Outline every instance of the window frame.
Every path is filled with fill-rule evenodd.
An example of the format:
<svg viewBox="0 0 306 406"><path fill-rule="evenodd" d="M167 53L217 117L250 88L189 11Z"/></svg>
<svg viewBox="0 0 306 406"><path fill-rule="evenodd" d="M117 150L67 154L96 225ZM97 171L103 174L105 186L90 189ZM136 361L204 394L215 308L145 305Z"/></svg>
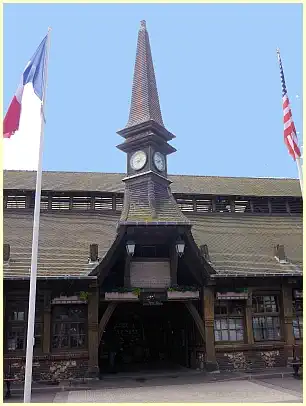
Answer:
<svg viewBox="0 0 306 406"><path fill-rule="evenodd" d="M293 316L292 321L292 325L294 340L296 341L303 340L303 298L293 298L292 301L292 314ZM297 323L297 328L299 332L299 337L295 337L295 329L293 324L295 320ZM302 305L301 306L301 311L299 308L297 311L297 305L296 307L297 302Z"/></svg>
<svg viewBox="0 0 306 406"><path fill-rule="evenodd" d="M50 331L51 335L50 344L50 350L52 353L71 352L88 351L88 308L87 304L52 304L51 321L51 327ZM56 320L56 314L59 315L60 313L60 309L64 308L70 310L78 308L84 309L84 317L75 319L69 318L65 320ZM61 326L64 326L64 331L67 327L66 333L62 336L67 338L68 343L69 341L69 345L61 347L53 347L53 340L55 336L59 336L62 334L55 334L56 325L59 325L59 331L61 330ZM76 347L71 346L71 341L72 337L76 337L80 336L80 335L84 337L84 345ZM74 334L70 333L71 325L76 325L77 327L78 333ZM84 333L82 334L79 333L79 328L82 323L84 327Z"/></svg>
<svg viewBox="0 0 306 406"><path fill-rule="evenodd" d="M6 354L13 355L21 355L25 354L26 350L27 333L28 323L28 298L24 297L14 297L13 295L9 295L6 299L5 312L5 323L4 332L5 342L4 349ZM39 346L34 345L34 353L42 353L43 347L43 328L44 324L43 309L43 297L38 297L36 301L36 306L34 332L34 338L40 338L40 342ZM10 349L9 342L13 337L13 330L17 328L23 329L23 348L15 349ZM11 315L15 309L22 309L22 311L18 311L18 313L23 313L25 317L21 320L15 319L11 319ZM38 324L40 327L40 334L35 334L37 330Z"/></svg>
<svg viewBox="0 0 306 406"><path fill-rule="evenodd" d="M283 335L281 323L280 306L280 293L268 293L256 293L252 295L252 328L254 343L263 342L277 342L282 341L282 335ZM267 307L263 300L263 309L260 311L258 308L258 301L256 304L256 308L254 311L254 303L257 299L255 298L264 298L266 297L270 297L270 304L271 302L271 297L275 297L275 303L276 309L271 311L267 311ZM270 338L262 338L258 339L256 336L255 331L256 330L267 333L266 335L269 336L268 318L272 318L273 338L269 339ZM260 329L259 328L255 329L254 326L254 319L258 319L260 318L264 319L264 328ZM275 321L278 322L278 329L279 337L275 339Z"/></svg>
<svg viewBox="0 0 306 406"><path fill-rule="evenodd" d="M246 312L246 300L220 300L216 299L214 306L214 341L217 345L229 343L234 343L241 344L245 343L247 335L246 328L246 318L245 320ZM230 306L240 303L242 307L242 315L231 313L230 310ZM216 340L216 332L221 332L221 338L222 336L222 331L227 331L228 340ZM237 340L230 340L230 332L234 331L237 339L237 332L242 330L242 336L243 336L241 340L235 339ZM222 314L218 314L216 311L216 307L221 307L221 305L226 308L226 313ZM227 324L227 329L221 329L221 320L225 320L226 326ZM235 320L235 329L230 328L230 324L229 320ZM242 324L242 328L241 329L237 328L236 320L241 320ZM218 330L216 327L218 321L220 321L220 327Z"/></svg>

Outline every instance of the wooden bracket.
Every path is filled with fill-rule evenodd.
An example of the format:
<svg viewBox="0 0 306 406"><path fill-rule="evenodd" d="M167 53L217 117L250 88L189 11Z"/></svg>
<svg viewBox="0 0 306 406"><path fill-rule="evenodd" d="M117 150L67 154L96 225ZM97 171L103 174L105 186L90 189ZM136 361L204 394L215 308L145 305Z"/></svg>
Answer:
<svg viewBox="0 0 306 406"><path fill-rule="evenodd" d="M205 343L205 329L203 321L196 308L191 302L185 302L185 305L187 309L191 315L195 323L202 338L204 343Z"/></svg>
<svg viewBox="0 0 306 406"><path fill-rule="evenodd" d="M117 306L117 303L113 302L110 302L101 319L99 325L98 338L98 342L100 343L106 326L109 321L110 318L114 311Z"/></svg>

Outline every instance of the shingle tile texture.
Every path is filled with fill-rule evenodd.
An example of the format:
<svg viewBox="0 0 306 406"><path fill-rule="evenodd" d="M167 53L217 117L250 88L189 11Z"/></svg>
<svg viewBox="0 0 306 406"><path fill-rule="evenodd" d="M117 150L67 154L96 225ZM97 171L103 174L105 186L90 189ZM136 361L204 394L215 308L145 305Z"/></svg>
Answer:
<svg viewBox="0 0 306 406"><path fill-rule="evenodd" d="M173 182L171 186L172 193L187 194L219 195L224 196L228 195L251 196L294 196L301 197L299 181L295 179L269 178L254 178L232 177L181 175L168 175L169 180ZM49 171L43 173L42 182L42 189L52 191L78 191L82 192L87 191L124 193L124 185L122 180L127 175L123 173L104 173L82 172L63 172ZM32 171L4 171L4 189L8 189L35 190L36 172Z"/></svg>
<svg viewBox="0 0 306 406"><path fill-rule="evenodd" d="M162 118L153 64L149 38L145 23L146 22L142 21L138 36L136 56L133 81L131 102L129 119L126 128L152 120L163 126L164 126Z"/></svg>
<svg viewBox="0 0 306 406"><path fill-rule="evenodd" d="M193 225L192 230L197 245L207 244L213 268L219 273L227 275L241 273L250 275L281 272L288 273L300 273L302 266L302 218L256 216L228 215L213 216L208 214L188 216ZM39 276L75 276L79 277L89 275L92 270L92 265L88 265L89 245L96 242L99 246L99 255L102 259L116 238L116 225L120 217L109 213L103 214L42 213L40 231L38 271ZM32 226L33 216L29 213L4 213L4 242L11 244L11 258L9 263L4 265L4 277L29 276L31 254ZM279 264L273 256L273 248L278 244L284 244L289 264Z"/></svg>

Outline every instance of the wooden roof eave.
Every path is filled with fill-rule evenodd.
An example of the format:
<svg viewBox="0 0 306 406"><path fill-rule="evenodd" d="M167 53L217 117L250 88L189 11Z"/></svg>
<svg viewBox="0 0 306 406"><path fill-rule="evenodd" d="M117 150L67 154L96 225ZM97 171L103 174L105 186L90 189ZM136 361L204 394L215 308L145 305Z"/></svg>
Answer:
<svg viewBox="0 0 306 406"><path fill-rule="evenodd" d="M198 264L197 270L200 275L201 281L205 285L211 277L212 275L216 274L216 271L208 261L201 255L200 250L194 239L190 228L185 234L190 247L194 257L196 260Z"/></svg>
<svg viewBox="0 0 306 406"><path fill-rule="evenodd" d="M117 234L114 241L106 253L97 266L93 269L89 275L92 276L96 276L99 282L101 285L108 274L111 267L116 259L115 257L115 253L117 249L120 245L123 238L124 238L125 232L125 227L120 227L118 230Z"/></svg>
<svg viewBox="0 0 306 406"><path fill-rule="evenodd" d="M237 277L244 278L249 278L247 279L255 278L253 279L259 278L266 277L264 278L274 277L272 278L279 277L281 278L288 277L302 278L303 276L302 272L292 271L291 273L290 271L284 272L270 272L272 271L267 272L263 271L264 272L252 273L248 272L226 273L217 273L213 275L211 275L211 278L215 279L215 280L224 278L225 279L235 278L236 279Z"/></svg>
<svg viewBox="0 0 306 406"><path fill-rule="evenodd" d="M91 275L79 275L81 276L73 275L39 275L37 276L37 280L95 280L98 278L94 275L90 274ZM4 276L3 279L9 281L9 280L14 281L18 280L23 281L29 281L30 279L30 275L16 275L14 276Z"/></svg>

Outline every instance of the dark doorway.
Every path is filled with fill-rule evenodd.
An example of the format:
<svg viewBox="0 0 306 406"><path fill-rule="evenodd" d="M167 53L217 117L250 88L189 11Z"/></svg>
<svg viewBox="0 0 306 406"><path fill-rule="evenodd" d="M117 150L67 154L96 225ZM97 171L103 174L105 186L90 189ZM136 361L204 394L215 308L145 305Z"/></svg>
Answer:
<svg viewBox="0 0 306 406"><path fill-rule="evenodd" d="M140 303L123 303L118 305L107 326L102 339L100 354L100 369L101 373L112 372L134 371L149 370L176 369L183 366L188 367L188 338L186 326L186 317L191 318L183 303L177 302L170 303L166 302L161 305L144 305Z"/></svg>

